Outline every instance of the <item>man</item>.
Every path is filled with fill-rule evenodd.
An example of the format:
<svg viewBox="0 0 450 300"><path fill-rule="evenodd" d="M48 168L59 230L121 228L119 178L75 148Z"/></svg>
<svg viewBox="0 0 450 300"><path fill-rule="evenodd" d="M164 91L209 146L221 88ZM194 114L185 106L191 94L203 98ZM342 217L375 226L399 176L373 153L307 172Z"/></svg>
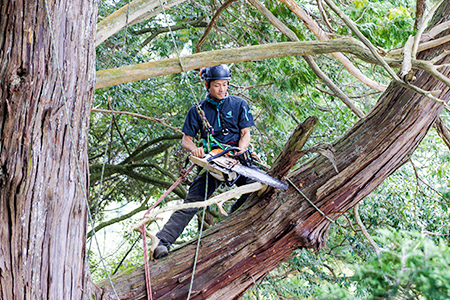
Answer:
<svg viewBox="0 0 450 300"><path fill-rule="evenodd" d="M246 151L250 143L250 127L255 125L250 109L246 101L240 97L228 95L228 86L232 71L225 65L219 65L202 69L201 74L204 79L208 94L205 100L199 104L212 128L211 132L217 142L241 148L236 154L241 154ZM160 240L159 244L154 253L155 259L168 255L168 249L181 234L194 215L198 212L198 208L175 211L161 231L156 235ZM205 147L208 139L207 134L210 129L205 128L196 106L192 106L189 111L182 129L183 134L182 141L182 147L196 157L203 158L205 154L203 146L199 147L194 143L193 139L200 130ZM206 172L194 178L184 203L204 201L206 185L208 182L208 190L206 198L209 198L221 182ZM231 208L231 213L242 205L249 195L242 196ZM254 181L242 176L235 183L240 186Z"/></svg>

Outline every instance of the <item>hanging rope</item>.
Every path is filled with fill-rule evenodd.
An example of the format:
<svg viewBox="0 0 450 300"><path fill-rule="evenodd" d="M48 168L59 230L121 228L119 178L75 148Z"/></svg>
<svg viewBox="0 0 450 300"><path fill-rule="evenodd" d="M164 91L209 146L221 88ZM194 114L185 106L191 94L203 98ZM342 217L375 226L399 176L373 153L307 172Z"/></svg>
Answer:
<svg viewBox="0 0 450 300"><path fill-rule="evenodd" d="M148 253L146 239L146 233L145 224L143 224L142 227L144 254L145 266L145 270L147 293L147 299L153 300L152 296L151 279L148 260ZM193 282L195 274L195 269L197 261L200 243L201 236L203 228L204 219L205 213L205 209L204 207L200 228L197 246L194 261L194 265L191 280L189 291L187 300L188 298L189 300L192 289ZM194 163L186 172L183 176L179 178L159 200L148 210L144 216L165 198L181 181L194 166ZM174 35L170 25L168 25L169 30L174 46L176 50L178 60L183 74L186 74L186 71L182 62L181 59L178 47L175 41ZM202 109L196 100L194 105L195 105L201 117L204 124L209 124ZM166 20L167 24L170 24L167 15L163 2L159 0L161 6ZM207 197L208 185L208 173L206 176L205 201ZM191 85L188 82L188 85L193 96L193 99L197 99Z"/></svg>
<svg viewBox="0 0 450 300"><path fill-rule="evenodd" d="M145 270L146 283L147 291L147 298L152 300L151 278L149 269L149 265L148 252L146 238L146 232L145 223L143 223L141 228L143 239L144 258ZM196 164L192 164L186 171L158 200L148 209L144 215L143 219L145 219L145 216L153 209L164 199L178 186L185 177L193 168Z"/></svg>
<svg viewBox="0 0 450 300"><path fill-rule="evenodd" d="M192 272L189 290L187 298L187 300L189 300L192 291L194 278L195 278L195 274L196 266L198 258L199 251L202 233L206 209L206 207L203 207L202 217L200 225L199 233L198 238L196 249L196 252L194 258L193 270ZM204 200L206 201L208 197L209 179L209 175L210 174L206 173L206 178L205 191Z"/></svg>
<svg viewBox="0 0 450 300"><path fill-rule="evenodd" d="M80 181L80 185L85 199L89 222L93 228L93 234L99 253L100 260L107 276L115 296L120 300L118 295L112 282L110 274L105 264L104 259L101 254L101 249L97 238L95 234L95 230L93 224L93 220L91 212L89 208L89 204L87 196L87 190L83 183L83 178L79 164L77 151L75 148L75 144L72 133L71 126L67 126L72 150L74 153L74 157L77 169L77 173ZM65 94L65 88L63 83L62 74L60 67L59 62L56 46L56 42L53 31L52 26L47 0L44 0L46 12L47 17L49 26L49 30L51 37L52 48L53 50L56 64L59 83L61 88L61 93L64 103L64 113L66 117L67 123L70 124L69 111L68 112L67 98Z"/></svg>
<svg viewBox="0 0 450 300"><path fill-rule="evenodd" d="M336 222L330 218L314 204L299 188L288 178L285 179L299 192L315 209L329 221L332 223Z"/></svg>

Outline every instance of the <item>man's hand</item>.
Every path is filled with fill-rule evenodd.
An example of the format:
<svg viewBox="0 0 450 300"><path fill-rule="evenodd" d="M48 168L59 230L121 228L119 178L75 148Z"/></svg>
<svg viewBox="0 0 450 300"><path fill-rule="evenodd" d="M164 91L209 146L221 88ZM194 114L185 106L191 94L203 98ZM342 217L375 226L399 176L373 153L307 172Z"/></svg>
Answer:
<svg viewBox="0 0 450 300"><path fill-rule="evenodd" d="M244 153L244 151L245 153L247 149L238 148L241 150L237 152L236 151L234 155L240 155Z"/></svg>
<svg viewBox="0 0 450 300"><path fill-rule="evenodd" d="M205 156L204 149L202 147L198 147L194 149L191 152L192 155L199 158L203 158Z"/></svg>
<svg viewBox="0 0 450 300"><path fill-rule="evenodd" d="M205 155L204 151L202 147L197 147L193 141L193 137L183 134L182 141L182 147L186 150L190 152L191 152L192 155L199 158L203 158Z"/></svg>

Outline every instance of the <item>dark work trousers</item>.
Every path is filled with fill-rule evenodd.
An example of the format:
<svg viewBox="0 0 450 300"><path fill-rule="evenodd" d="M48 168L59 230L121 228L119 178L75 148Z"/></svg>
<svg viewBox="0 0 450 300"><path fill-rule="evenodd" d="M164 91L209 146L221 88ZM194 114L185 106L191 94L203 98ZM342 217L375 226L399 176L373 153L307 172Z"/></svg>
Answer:
<svg viewBox="0 0 450 300"><path fill-rule="evenodd" d="M161 231L159 231L156 235L160 240L160 245L168 246L172 245L181 234L192 218L199 210L199 208L190 208L188 209L178 210L173 213L170 218ZM207 172L205 172L195 178L191 185L187 196L183 203L190 203L204 201L205 197L206 177L208 175L208 191L207 198L209 198L220 185L222 182L215 178ZM244 194L234 203L230 211L233 212L243 204L250 194ZM241 176L236 182L237 187L247 184L255 182L254 180Z"/></svg>

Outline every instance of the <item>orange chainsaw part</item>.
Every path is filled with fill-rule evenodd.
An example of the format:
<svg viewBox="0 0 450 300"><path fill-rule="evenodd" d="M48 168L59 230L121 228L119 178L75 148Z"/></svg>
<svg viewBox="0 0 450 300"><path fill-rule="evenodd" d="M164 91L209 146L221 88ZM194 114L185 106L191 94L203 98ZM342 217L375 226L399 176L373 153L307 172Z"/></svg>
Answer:
<svg viewBox="0 0 450 300"><path fill-rule="evenodd" d="M211 150L210 152L212 155L216 155L222 152L223 151L225 150L218 148Z"/></svg>

